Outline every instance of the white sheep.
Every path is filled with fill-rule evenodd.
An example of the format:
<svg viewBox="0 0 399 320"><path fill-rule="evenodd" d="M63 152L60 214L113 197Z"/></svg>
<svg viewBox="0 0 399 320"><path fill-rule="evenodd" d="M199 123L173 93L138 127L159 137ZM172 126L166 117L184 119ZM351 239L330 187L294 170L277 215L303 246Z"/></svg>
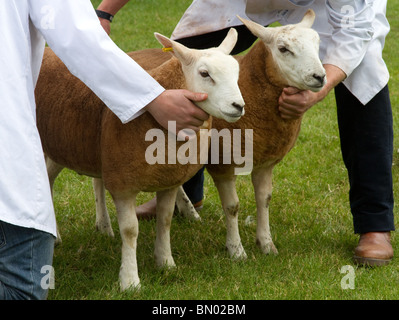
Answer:
<svg viewBox="0 0 399 320"><path fill-rule="evenodd" d="M51 187L57 175L65 166L81 174L103 179L105 187L111 194L116 207L122 242L122 259L120 273L120 281L122 290L129 288L139 288L140 284L137 267L136 252L138 229L138 222L135 212L136 196L140 191L157 192L157 233L155 245L155 258L158 266L175 266L170 247L170 226L178 188L198 171L202 164L182 164L149 165L145 158L145 152L150 144L145 138L147 131L156 128L163 131L167 137L169 133L162 128L149 113L145 113L127 124L123 124L83 83L71 74L57 57L48 49L45 54L41 71L36 88L37 123L47 161ZM205 50L192 50L157 33L156 38L166 47L171 47L175 57L149 72L165 89L178 89L183 88L197 92L206 92L209 98L198 105L212 115L223 118L228 121L236 121L242 116L244 103L238 85L239 66L236 60L228 55L235 45L238 33L233 28L219 47ZM205 124L209 129L212 121L211 117ZM177 147L187 142L176 141ZM201 141L199 133L196 140Z"/></svg>
<svg viewBox="0 0 399 320"><path fill-rule="evenodd" d="M314 10L309 10L299 24L270 28L266 28L249 20L241 19L244 24L260 39L246 55L236 57L240 65L239 85L246 104L246 115L236 122L231 124L219 119L214 119L212 127L218 131L227 128L232 132L236 129L241 130L242 151L246 140L245 135L245 129L253 129L253 168L251 175L254 188L257 208L257 220L256 243L265 254L278 252L272 240L269 223L269 207L272 191L272 172L275 165L281 161L294 145L300 131L301 119L295 120L285 120L280 117L278 101L284 87L290 86L305 90L319 91L327 83L326 74L318 56L319 46L319 35L311 28L315 18ZM223 154L219 153L219 164L212 164L211 158L216 156L211 148L207 168L217 188L226 217L227 232L226 239L226 246L231 257L242 259L247 257L240 238L238 224L239 201L235 185L236 177L235 170L240 167L234 163L229 164L223 163ZM154 56L152 63L160 64L166 59L156 51L150 51L146 54ZM107 211L104 203L97 208L97 217ZM185 214L193 216L197 213L190 207ZM181 191L177 199L180 203L185 195ZM219 146L218 151L223 150L223 146ZM96 188L101 189L100 183Z"/></svg>
<svg viewBox="0 0 399 320"><path fill-rule="evenodd" d="M269 220L269 205L272 193L272 170L293 147L300 131L301 119L295 120L285 120L280 117L278 100L284 88L290 86L305 90L319 91L326 83L326 74L319 58L319 36L311 27L315 18L314 12L310 9L299 24L270 28L266 28L249 20L241 19L254 35L260 39L246 55L238 57L240 65L239 85L246 104L246 114L239 122L231 124L216 118L213 124L214 129L227 128L231 130L240 129L243 134L245 129L253 129L253 169L251 173L252 183L254 187L257 210L257 220L256 243L265 254L272 252L277 253L270 231ZM233 164L210 164L206 167L216 185L226 217L227 232L226 245L231 256L237 258L247 258L241 242L238 225L239 200L236 191L234 170L239 166ZM214 150L210 149L210 158ZM246 137L242 136L243 142Z"/></svg>

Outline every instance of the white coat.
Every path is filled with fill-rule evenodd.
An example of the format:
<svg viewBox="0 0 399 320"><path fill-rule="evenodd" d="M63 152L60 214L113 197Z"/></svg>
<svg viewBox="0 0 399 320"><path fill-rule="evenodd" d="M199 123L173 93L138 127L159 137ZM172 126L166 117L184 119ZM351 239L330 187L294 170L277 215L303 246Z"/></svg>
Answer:
<svg viewBox="0 0 399 320"><path fill-rule="evenodd" d="M313 9L317 15L313 27L319 34L321 39L320 50L320 58L324 64L331 64L339 67L346 73L347 77L343 84L358 98L361 103L366 104L388 83L389 73L382 56L385 38L390 28L386 16L387 0L261 0L231 0L227 1L207 0L194 0L183 16L172 34L172 38L177 39L198 35L235 26L242 25L237 15L265 25L278 21L283 25L297 23L301 20L308 9Z"/></svg>
<svg viewBox="0 0 399 320"><path fill-rule="evenodd" d="M39 72L46 40L55 53L60 57L72 73L88 85L124 123L143 113L142 108L158 96L164 89L140 67L114 44L102 28L89 0L0 0L0 115L0 220L19 226L41 230L56 235L56 224L47 174L39 135L36 127L34 89Z"/></svg>

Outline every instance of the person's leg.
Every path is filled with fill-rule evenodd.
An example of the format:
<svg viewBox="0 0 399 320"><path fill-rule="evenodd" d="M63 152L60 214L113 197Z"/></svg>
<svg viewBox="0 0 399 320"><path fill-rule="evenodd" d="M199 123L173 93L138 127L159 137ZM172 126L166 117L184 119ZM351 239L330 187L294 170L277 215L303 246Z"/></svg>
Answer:
<svg viewBox="0 0 399 320"><path fill-rule="evenodd" d="M340 83L335 90L342 155L348 174L350 186L350 191L349 195L351 211L353 216L354 232L360 234L359 244L355 249L355 262L360 264L383 265L389 262L394 254L390 242L390 231L394 230L393 205L394 205L392 179L393 135L393 122L388 85L366 105L362 105L349 91L344 85Z"/></svg>
<svg viewBox="0 0 399 320"><path fill-rule="evenodd" d="M198 209L202 208L202 202L204 194L203 190L204 180L204 173L205 167L204 167L198 171L191 179L184 184L183 183L183 188L186 194L194 206Z"/></svg>
<svg viewBox="0 0 399 320"><path fill-rule="evenodd" d="M363 233L377 231L394 231L393 212L392 160L393 150L393 135L392 114L388 88L387 86L365 106L356 99L342 83L335 90L336 96L341 144L343 159L348 171L350 187L350 204L354 220L355 233Z"/></svg>
<svg viewBox="0 0 399 320"><path fill-rule="evenodd" d="M54 243L55 237L51 234L33 229L20 227L0 221L0 300L28 300L35 299L42 300L47 298L49 283L49 274L52 264Z"/></svg>

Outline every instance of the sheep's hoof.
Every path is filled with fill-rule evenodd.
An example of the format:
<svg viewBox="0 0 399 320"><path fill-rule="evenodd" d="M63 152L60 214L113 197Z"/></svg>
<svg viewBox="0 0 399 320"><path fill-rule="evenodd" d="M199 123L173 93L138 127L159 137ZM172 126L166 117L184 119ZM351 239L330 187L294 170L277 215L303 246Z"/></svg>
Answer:
<svg viewBox="0 0 399 320"><path fill-rule="evenodd" d="M62 244L62 240L60 236L56 236L58 237L55 239L55 246L58 246Z"/></svg>
<svg viewBox="0 0 399 320"><path fill-rule="evenodd" d="M247 259L247 255L241 243L237 244L239 245L226 244L227 249L231 258L235 260L243 260Z"/></svg>
<svg viewBox="0 0 399 320"><path fill-rule="evenodd" d="M96 226L96 230L103 234L107 235L113 238L114 238L114 234L113 230L111 226L102 224L100 223L96 223L95 228Z"/></svg>
<svg viewBox="0 0 399 320"><path fill-rule="evenodd" d="M56 231L57 236L55 240L55 246L61 245L62 244L62 240L58 227L58 225Z"/></svg>
<svg viewBox="0 0 399 320"><path fill-rule="evenodd" d="M264 241L266 242L262 243L258 240L257 239L256 243L264 254L272 254L277 255L278 253L278 251L273 242L274 241L268 240L270 241Z"/></svg>
<svg viewBox="0 0 399 320"><path fill-rule="evenodd" d="M158 268L165 269L172 269L176 267L176 265L172 256L165 258L157 258L156 256L156 263L158 267Z"/></svg>
<svg viewBox="0 0 399 320"><path fill-rule="evenodd" d="M123 279L121 276L120 281L120 285L121 291L139 291L141 287L139 279L130 279L132 280Z"/></svg>
<svg viewBox="0 0 399 320"><path fill-rule="evenodd" d="M119 274L119 278L121 291L132 290L140 290L140 279L137 272L137 268L133 265L127 265L122 263ZM131 270L134 269L136 270Z"/></svg>

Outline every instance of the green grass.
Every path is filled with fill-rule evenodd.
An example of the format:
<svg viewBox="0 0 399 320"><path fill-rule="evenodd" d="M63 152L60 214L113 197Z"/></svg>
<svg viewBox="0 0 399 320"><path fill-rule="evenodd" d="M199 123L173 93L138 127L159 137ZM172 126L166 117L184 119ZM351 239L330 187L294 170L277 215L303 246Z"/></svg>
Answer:
<svg viewBox="0 0 399 320"><path fill-rule="evenodd" d="M238 178L237 188L240 199L240 229L242 241L248 255L247 261L231 261L225 248L225 222L217 192L210 178L206 175L205 192L206 196L204 208L201 212L202 222L191 222L179 217L174 218L171 234L173 255L178 268L171 270L156 269L153 255L155 236L155 221L140 222L140 232L138 242L138 265L142 288L140 292L120 292L118 281L121 242L113 202L108 197L108 205L115 234L114 240L95 231L95 207L90 179L65 170L55 182L55 207L63 243L55 249L54 264L56 281L54 290L50 290L49 299L165 299L169 300L194 299L399 299L399 270L397 258L388 266L380 268L357 268L352 261L352 252L359 239L353 233L352 219L348 201L348 182L340 151L334 98L331 94L326 100L314 107L305 115L301 132L296 146L275 169L273 178L274 188L270 211L271 231L280 255L264 256L255 245L255 224L245 225L245 217L257 215L250 178L246 176ZM155 31L169 36L190 1L152 0L132 0L116 17L112 25L112 38L125 51L159 46L153 36ZM399 123L398 99L399 59L397 54L399 45L396 40L399 35L399 3L389 0L388 15L392 29L388 37L384 54L391 73L390 87L396 130ZM355 271L355 289L342 290L341 281L345 274L340 274L341 266L352 265ZM398 199L399 154L395 152L393 169L395 194ZM139 194L139 204L151 198L153 194ZM399 149L399 131L395 130L395 150ZM399 253L395 234L392 234L394 250Z"/></svg>

